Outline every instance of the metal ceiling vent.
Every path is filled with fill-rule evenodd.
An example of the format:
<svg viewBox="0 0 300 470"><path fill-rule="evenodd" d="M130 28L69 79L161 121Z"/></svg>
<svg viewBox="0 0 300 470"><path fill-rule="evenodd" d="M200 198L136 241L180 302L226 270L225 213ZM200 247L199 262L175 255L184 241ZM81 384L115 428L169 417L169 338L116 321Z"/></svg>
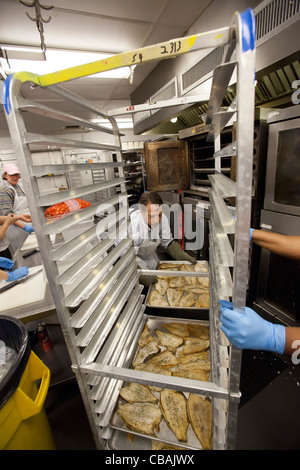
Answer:
<svg viewBox="0 0 300 470"><path fill-rule="evenodd" d="M206 75L214 70L215 67L221 64L224 51L224 46L215 49L184 73L181 75L182 87L182 94L187 92L196 85L198 85L206 79Z"/></svg>
<svg viewBox="0 0 300 470"><path fill-rule="evenodd" d="M297 20L300 9L300 0L265 0L255 9L256 29L256 46L268 39L273 35L278 34L280 30ZM182 95L204 82L211 74L215 67L221 64L224 50L224 46L215 49L201 60L183 73L180 77L181 81L181 85Z"/></svg>
<svg viewBox="0 0 300 470"><path fill-rule="evenodd" d="M299 0L275 0L271 1L267 1L263 2L256 10L255 16L256 20L256 40L257 42L262 38L276 29L288 21L293 19L299 12L300 8L300 4Z"/></svg>
<svg viewBox="0 0 300 470"><path fill-rule="evenodd" d="M147 100L147 103L153 104L158 102L163 101L169 100L178 96L176 76L167 83L158 91ZM160 109L154 109L154 110L138 112L133 115L133 119L134 123L139 122L149 117Z"/></svg>

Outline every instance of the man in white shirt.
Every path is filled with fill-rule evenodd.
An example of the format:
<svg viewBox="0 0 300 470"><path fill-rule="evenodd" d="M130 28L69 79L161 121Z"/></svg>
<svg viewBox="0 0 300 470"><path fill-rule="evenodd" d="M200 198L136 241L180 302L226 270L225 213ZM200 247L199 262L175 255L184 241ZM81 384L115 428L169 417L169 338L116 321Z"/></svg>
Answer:
<svg viewBox="0 0 300 470"><path fill-rule="evenodd" d="M195 265L196 259L186 253L182 249L177 241L173 238L168 220L165 214L162 213L162 206L163 202L158 193L152 192L146 192L142 194L139 203L139 209L133 212L130 217L131 221L131 235L133 239L139 267L142 269L156 269L157 263L159 259L156 250L159 245L166 249L170 256L176 260L182 260L190 262ZM157 280L155 276L140 276L140 282L145 285L149 285Z"/></svg>

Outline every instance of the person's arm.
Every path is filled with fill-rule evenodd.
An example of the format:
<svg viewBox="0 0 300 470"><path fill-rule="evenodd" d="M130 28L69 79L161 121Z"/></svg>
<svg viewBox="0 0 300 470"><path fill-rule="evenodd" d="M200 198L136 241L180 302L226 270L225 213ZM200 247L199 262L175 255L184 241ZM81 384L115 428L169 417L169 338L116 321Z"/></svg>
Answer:
<svg viewBox="0 0 300 470"><path fill-rule="evenodd" d="M3 224L8 223L8 219L9 220L7 216L0 216L0 225L5 225Z"/></svg>
<svg viewBox="0 0 300 470"><path fill-rule="evenodd" d="M28 275L29 271L27 267L21 267L19 268L18 268L13 271L7 272L0 269L0 280L4 280L8 282L14 281L19 279Z"/></svg>
<svg viewBox="0 0 300 470"><path fill-rule="evenodd" d="M284 352L287 354L291 355L300 348L300 327L286 327L285 330L286 335L285 348Z"/></svg>
<svg viewBox="0 0 300 470"><path fill-rule="evenodd" d="M28 223L30 224L31 221L31 217L27 214L22 215L18 216L18 220L15 223L15 225L28 232L28 233L32 233L34 230L34 228L30 225L29 226Z"/></svg>
<svg viewBox="0 0 300 470"><path fill-rule="evenodd" d="M291 236L274 233L255 229L252 233L252 241L261 247L281 256L300 260L300 236Z"/></svg>
<svg viewBox="0 0 300 470"><path fill-rule="evenodd" d="M8 273L6 271L0 270L0 280L6 280L7 282L8 277Z"/></svg>
<svg viewBox="0 0 300 470"><path fill-rule="evenodd" d="M269 322L258 315L255 311L248 307L243 311L233 309L232 303L224 300L220 300L221 308L221 329L233 345L240 349L262 350L275 352L279 354L286 354L291 355L299 349L300 354L300 327L287 327Z"/></svg>
<svg viewBox="0 0 300 470"><path fill-rule="evenodd" d="M196 265L197 261L193 256L191 256L182 249L179 243L175 240L173 240L169 245L167 249L167 251L175 260L180 261L186 261Z"/></svg>
<svg viewBox="0 0 300 470"><path fill-rule="evenodd" d="M26 215L25 218L21 215L10 214L6 216L0 216L0 226L1 224L0 231L0 240L3 238L9 226L13 224L17 225L19 220L26 220L31 221L31 220L30 216ZM22 224L21 228L23 228L25 224Z"/></svg>
<svg viewBox="0 0 300 470"><path fill-rule="evenodd" d="M21 214L16 216L19 220L24 221L26 223L31 223L32 221L30 214Z"/></svg>
<svg viewBox="0 0 300 470"><path fill-rule="evenodd" d="M173 258L178 261L186 261L196 265L196 261L197 262L195 258L187 254L181 247L178 241L174 240L167 217L163 213L161 224L161 244L167 251L169 255Z"/></svg>
<svg viewBox="0 0 300 470"><path fill-rule="evenodd" d="M0 226L1 224L0 231L0 240L3 238L9 226L13 224L18 226L23 229L25 229L24 227L29 223L31 222L31 218L29 214L16 215L11 213L6 216L0 216Z"/></svg>
<svg viewBox="0 0 300 470"><path fill-rule="evenodd" d="M0 216L0 226L1 224L0 231L0 240L3 239L8 228L13 223L13 214L10 216Z"/></svg>

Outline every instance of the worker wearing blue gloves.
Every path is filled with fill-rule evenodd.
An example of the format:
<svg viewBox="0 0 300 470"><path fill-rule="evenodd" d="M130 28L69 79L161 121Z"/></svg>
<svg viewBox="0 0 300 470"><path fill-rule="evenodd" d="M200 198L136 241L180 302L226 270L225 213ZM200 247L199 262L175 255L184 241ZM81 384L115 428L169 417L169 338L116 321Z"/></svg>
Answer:
<svg viewBox="0 0 300 470"><path fill-rule="evenodd" d="M27 214L30 220L24 222L20 220L15 224L30 234L35 230L29 222L31 221L28 208L28 205L25 193L20 181L21 176L18 167L13 163L5 163L3 166L3 175L2 173L3 186L0 190L0 214L5 216L11 214Z"/></svg>
<svg viewBox="0 0 300 470"><path fill-rule="evenodd" d="M12 281L14 281L23 277L27 275L29 271L27 267L21 267L19 268L8 272L1 269L0 270L0 280L6 280L7 282ZM8 258L0 257L0 268L4 268L6 270L10 270L14 267L14 262Z"/></svg>
<svg viewBox="0 0 300 470"><path fill-rule="evenodd" d="M255 311L248 307L242 312L233 309L232 303L225 300L221 300L221 315L220 319L222 324L221 328L232 344L239 349L244 349L263 350L275 352L280 354L284 353L286 340L285 327L281 325L273 324L261 318Z"/></svg>
<svg viewBox="0 0 300 470"><path fill-rule="evenodd" d="M14 267L14 263L11 259L10 253L8 249L9 241L5 236L6 231L9 226L16 223L22 219L22 215L18 216L18 215L11 214L7 216L0 216L0 255L5 255L0 257L0 280L6 280L7 282L11 281L16 280L27 275L28 273L28 267L23 267L19 268L13 271L10 270Z"/></svg>
<svg viewBox="0 0 300 470"><path fill-rule="evenodd" d="M5 269L9 270L14 266L14 262L10 259L4 257L0 257L0 267L1 267Z"/></svg>
<svg viewBox="0 0 300 470"><path fill-rule="evenodd" d="M27 231L26 232L30 234L34 232L34 229L32 225L26 224L23 226L23 230Z"/></svg>
<svg viewBox="0 0 300 470"><path fill-rule="evenodd" d="M26 223L31 221L31 217L27 214L21 215L10 214L6 216L0 216L0 256L11 259L11 254L9 248L10 241L6 235L6 231L11 224L17 225L21 223L23 226L25 221L25 225L24 229L28 232L28 227L34 228Z"/></svg>
<svg viewBox="0 0 300 470"><path fill-rule="evenodd" d="M221 308L221 329L230 341L232 345L240 349L247 349L271 351L280 354L286 353L291 355L297 348L295 341L300 341L300 328L296 327L287 327L269 322L260 317L255 311L248 307L241 311L233 308L232 303L225 300L220 300ZM289 236L252 229L250 230L250 240L262 247L272 252L281 256L300 260L300 236Z"/></svg>

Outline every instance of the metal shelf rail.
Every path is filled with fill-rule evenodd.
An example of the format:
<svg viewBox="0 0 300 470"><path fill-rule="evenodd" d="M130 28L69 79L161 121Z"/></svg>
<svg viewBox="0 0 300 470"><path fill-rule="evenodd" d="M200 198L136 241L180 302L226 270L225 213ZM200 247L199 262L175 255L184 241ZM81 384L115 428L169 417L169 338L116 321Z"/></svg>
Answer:
<svg viewBox="0 0 300 470"><path fill-rule="evenodd" d="M206 124L212 124L208 138L214 140L215 156L215 174L209 176L212 186L210 190L210 270L211 274L210 295L211 301L210 320L215 326L211 331L211 341L216 341L220 346L220 357L215 358L221 367L214 369L214 378L217 384L224 386L228 383L231 395L239 393L241 357L241 351L230 345L227 339L220 329L219 299L231 299L234 307L243 311L246 304L246 293L248 282L249 237L250 232L253 149L255 91L255 24L252 12L248 10L242 14L242 20L239 24L235 16L236 37L233 36L225 52L223 64L216 68L213 75L212 90L209 103ZM230 399L226 402L216 399L213 408L215 414L214 421L218 423L218 414L225 409L228 417L226 442L228 448L234 448L235 444L238 407L237 401ZM234 113L236 113L236 142L220 150L220 132ZM227 111L220 110L222 102L235 66L237 70L237 93L235 101ZM235 182L221 173L220 159L228 155L236 155L237 174ZM223 199L234 196L236 205L236 215L235 220ZM232 245L229 239L230 234L234 239Z"/></svg>
<svg viewBox="0 0 300 470"><path fill-rule="evenodd" d="M241 14L235 13L231 26L201 34L177 39L125 53L100 61L42 76L24 72L11 75L6 79L3 90L4 106L11 137L18 160L41 255L51 292L94 437L98 449L104 449L112 432L110 421L123 381L130 381L209 396L213 401L213 449L229 449L234 447L239 389L239 355L222 334L219 323L219 298L232 298L235 307L244 309L247 281L246 270L249 240L250 183L251 167L250 156L253 116L254 65L253 14L250 9ZM211 287L210 325L212 370L210 382L205 382L132 370L130 365L137 348L137 341L147 319L144 311L143 298L138 280L140 274L157 274L161 272L138 270L132 241L127 230L128 208L119 132L114 115L139 112L141 107L104 111L88 101L57 85L72 79L115 68L142 64L152 60L160 60L195 50L227 45L228 49L224 62L216 71L207 118L211 123L211 135L215 140L216 171L218 160L225 153L218 148L220 130L229 115L237 111L238 120L238 172L236 184L217 174L213 175L211 237L212 264L210 269ZM52 135L43 135L27 131L25 117L29 113L36 113L49 119L78 124L113 136L114 144L101 144ZM34 165L31 152L36 148L74 148L113 151L117 156L117 162L82 164ZM116 168L113 178L93 184L44 195L40 194L37 181L43 174L87 170L98 170ZM71 198L80 197L109 188L111 197L102 202L47 224L44 214L45 207ZM222 97L235 66L238 70L237 110L220 111ZM39 102L43 89L53 92L62 100L78 107L78 115L46 107ZM53 245L50 238L51 234L64 234L96 214L100 220L73 238L65 237L63 243ZM237 217L236 222L228 215L223 199L229 193L237 198ZM93 124L83 116L85 111L106 118L111 125L110 130ZM35 102L22 97L22 86L29 82L38 95ZM156 107L178 105L178 99L150 105ZM229 233L235 234L235 246L232 252L226 238ZM68 268L60 273L58 265L62 262L69 262ZM231 279L230 266L234 271ZM205 272L197 276L208 276Z"/></svg>

